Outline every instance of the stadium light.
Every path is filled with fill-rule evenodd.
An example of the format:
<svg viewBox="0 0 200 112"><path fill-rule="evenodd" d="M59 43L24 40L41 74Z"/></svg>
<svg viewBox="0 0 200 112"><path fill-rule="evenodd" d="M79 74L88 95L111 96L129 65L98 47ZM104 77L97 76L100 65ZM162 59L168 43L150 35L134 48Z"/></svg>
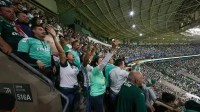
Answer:
<svg viewBox="0 0 200 112"><path fill-rule="evenodd" d="M134 24L133 23L132 28L135 28L137 26Z"/></svg>
<svg viewBox="0 0 200 112"><path fill-rule="evenodd" d="M132 16L134 15L134 11L130 11L129 15Z"/></svg>

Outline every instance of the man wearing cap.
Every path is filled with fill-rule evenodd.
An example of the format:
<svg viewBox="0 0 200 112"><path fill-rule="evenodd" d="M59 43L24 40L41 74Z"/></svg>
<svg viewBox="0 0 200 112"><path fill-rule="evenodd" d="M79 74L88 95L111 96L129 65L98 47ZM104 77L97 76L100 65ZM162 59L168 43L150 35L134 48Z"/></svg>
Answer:
<svg viewBox="0 0 200 112"><path fill-rule="evenodd" d="M75 57L72 52L72 50L64 51L64 50L61 46L57 39L56 40L56 35L55 31L50 31L53 29L47 29L52 36L54 40L57 49L58 49L60 60L60 91L66 96L67 96L69 100L68 104L68 108L67 108L66 112L74 112L74 108L76 103L77 103L79 95L78 92L78 81L77 76L79 72L79 70L75 65L74 63ZM61 98L62 103L63 107L64 107L66 103L65 99Z"/></svg>
<svg viewBox="0 0 200 112"><path fill-rule="evenodd" d="M44 28L40 26L34 26L32 30L34 34L34 37L27 38L23 38L19 43L18 48L18 56L25 61L38 70L44 74L50 79L53 81L54 81L54 77L55 78L53 74L55 73L55 64L53 59L52 52L50 45L46 42L44 40L46 33Z"/></svg>
<svg viewBox="0 0 200 112"><path fill-rule="evenodd" d="M16 53L18 44L21 39L23 38L18 32L16 28L14 23L15 19L15 13L13 9L13 8L10 7L11 4L12 3L8 1L10 0L1 0L0 3L0 51L1 49L4 53L8 54L12 52L13 50L15 54Z"/></svg>

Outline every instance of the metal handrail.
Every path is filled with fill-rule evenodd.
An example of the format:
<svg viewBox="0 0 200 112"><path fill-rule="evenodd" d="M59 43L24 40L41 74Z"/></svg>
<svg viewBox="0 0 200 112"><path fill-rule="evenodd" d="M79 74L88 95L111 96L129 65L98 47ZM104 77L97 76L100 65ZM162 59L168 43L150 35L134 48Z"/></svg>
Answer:
<svg viewBox="0 0 200 112"><path fill-rule="evenodd" d="M54 85L52 81L49 79L43 74L38 71L27 63L17 56L15 54L11 53L9 56L11 57L16 61L21 64L29 70L36 75L41 79L44 79L42 80L45 84L46 82L50 88L51 92L52 91L56 90L54 89Z"/></svg>
<svg viewBox="0 0 200 112"><path fill-rule="evenodd" d="M50 91L54 91L57 90L57 91L60 95L62 97L66 100L66 103L63 109L63 112L66 112L66 110L68 106L69 102L69 98L62 93L54 87L54 86L53 82L49 79L43 74L38 71L27 63L17 56L14 54L12 53L8 56L10 57L16 61L21 64L29 70L35 75L33 76L36 76L40 78L42 82L46 83L50 88Z"/></svg>
<svg viewBox="0 0 200 112"><path fill-rule="evenodd" d="M69 98L62 93L63 92L58 91L58 92L61 96L62 97L66 100L66 103L63 109L63 112L66 112L69 102Z"/></svg>

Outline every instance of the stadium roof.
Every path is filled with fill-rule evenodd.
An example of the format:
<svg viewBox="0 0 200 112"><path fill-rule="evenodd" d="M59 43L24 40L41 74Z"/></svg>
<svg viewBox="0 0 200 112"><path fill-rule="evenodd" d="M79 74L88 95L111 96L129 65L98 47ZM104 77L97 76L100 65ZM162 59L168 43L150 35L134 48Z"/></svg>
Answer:
<svg viewBox="0 0 200 112"><path fill-rule="evenodd" d="M198 18L195 14L199 10L200 4L200 0L65 0L63 3L63 0L56 0L60 13L70 10L74 9L87 19L90 22L88 23L95 31L104 36L112 38L124 39L128 39L134 41L140 40L148 42L154 41L161 42L166 41L173 42L188 41L192 41L192 37L188 38L180 34L180 32L198 24Z"/></svg>

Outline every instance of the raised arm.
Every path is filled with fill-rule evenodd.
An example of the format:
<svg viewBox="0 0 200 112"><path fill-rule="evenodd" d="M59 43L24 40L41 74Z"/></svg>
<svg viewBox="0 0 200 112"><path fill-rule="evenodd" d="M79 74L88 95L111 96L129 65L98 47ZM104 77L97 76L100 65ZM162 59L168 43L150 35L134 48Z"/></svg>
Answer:
<svg viewBox="0 0 200 112"><path fill-rule="evenodd" d="M176 111L177 112L177 110L176 110L172 107L165 104L159 101L154 102L158 105L161 105L167 108L172 111Z"/></svg>
<svg viewBox="0 0 200 112"><path fill-rule="evenodd" d="M57 49L59 53L60 61L63 65L65 63L67 58L66 57L65 53L62 47L56 38L56 34L55 30L51 27L47 26L46 28L48 32L52 35L54 41Z"/></svg>
<svg viewBox="0 0 200 112"><path fill-rule="evenodd" d="M93 47L92 46L89 47L92 47L89 51L88 51L84 57L83 62L83 66L86 67L89 62L93 57L96 51L97 47L96 45L94 46Z"/></svg>
<svg viewBox="0 0 200 112"><path fill-rule="evenodd" d="M102 71L103 69L109 61L110 59L113 55L117 47L120 43L118 40L116 40L112 42L112 47L110 51L111 52L106 53L106 55L104 59L103 59L101 64L99 66L99 70Z"/></svg>

